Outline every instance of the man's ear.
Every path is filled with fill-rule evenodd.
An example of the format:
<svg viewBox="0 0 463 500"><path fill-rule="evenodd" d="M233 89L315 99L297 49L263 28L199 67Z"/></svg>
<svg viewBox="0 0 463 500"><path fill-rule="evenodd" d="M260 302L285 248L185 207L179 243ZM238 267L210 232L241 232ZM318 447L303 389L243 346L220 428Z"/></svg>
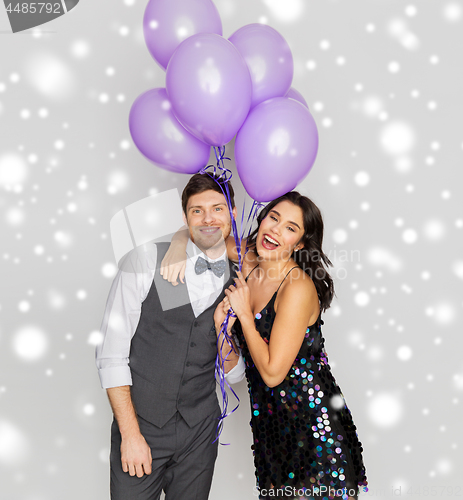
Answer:
<svg viewBox="0 0 463 500"><path fill-rule="evenodd" d="M186 216L184 211L182 211L182 218L185 225L188 226L188 224Z"/></svg>
<svg viewBox="0 0 463 500"><path fill-rule="evenodd" d="M236 206L232 209L232 213L235 220L236 220L237 214L237 210Z"/></svg>

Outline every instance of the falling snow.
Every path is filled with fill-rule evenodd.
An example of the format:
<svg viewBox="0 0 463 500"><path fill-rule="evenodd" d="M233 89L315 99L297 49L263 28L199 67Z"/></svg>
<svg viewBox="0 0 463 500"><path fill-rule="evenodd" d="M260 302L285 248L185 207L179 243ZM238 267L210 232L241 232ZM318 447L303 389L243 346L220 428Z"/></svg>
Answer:
<svg viewBox="0 0 463 500"><path fill-rule="evenodd" d="M463 238L462 179L463 141L459 103L462 85L458 47L463 46L463 6L460 1L424 2L382 2L381 9L364 0L355 2L290 0L235 1L216 0L226 38L243 24L261 22L278 30L291 45L296 69L292 85L303 94L318 126L320 141L318 158L310 174L297 188L316 202L325 218L324 250L332 262L336 297L324 316L323 328L330 365L352 412L364 448L367 471L375 482L372 492L399 490L404 497L409 488L459 485L462 466L460 421L463 387L461 340L463 309ZM131 103L145 89L165 86L165 74L152 60L144 44L141 21L147 0L116 0L112 6L80 2L75 12L30 33L1 36L9 50L3 52L0 73L0 123L3 127L0 154L0 199L2 236L0 318L0 464L7 472L1 481L7 497L40 500L58 497L66 490L68 500L107 498L110 410L94 366L94 348L104 339L99 329L109 287L118 270L113 253L110 221L117 212L145 197L174 188L181 192L188 176L168 172L147 161L134 146L127 126ZM244 382L237 389L242 405L225 425L224 442L212 486L211 499L251 498L254 484L246 387ZM231 167L239 212L242 206L243 192L233 161ZM91 486L75 483L77 465ZM342 407L341 396L330 403ZM226 152L233 159L232 142Z"/></svg>

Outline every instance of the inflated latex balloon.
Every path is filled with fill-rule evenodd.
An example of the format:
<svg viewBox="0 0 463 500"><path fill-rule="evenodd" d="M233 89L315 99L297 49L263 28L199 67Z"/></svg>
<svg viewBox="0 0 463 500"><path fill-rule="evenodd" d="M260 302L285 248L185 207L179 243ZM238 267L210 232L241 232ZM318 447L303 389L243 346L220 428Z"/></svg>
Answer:
<svg viewBox="0 0 463 500"><path fill-rule="evenodd" d="M293 99L299 102L309 109L309 107L306 101L300 92L295 89L296 88L291 87L284 97L287 97Z"/></svg>
<svg viewBox="0 0 463 500"><path fill-rule="evenodd" d="M244 59L231 42L216 34L198 34L190 37L180 44L170 60L166 73L166 89L176 117L197 138L212 146L223 146L232 139L245 120L250 108L252 88L250 73Z"/></svg>
<svg viewBox="0 0 463 500"><path fill-rule="evenodd" d="M145 41L149 51L158 64L165 69L174 51L183 40L195 34L202 33L215 33L222 36L222 26L220 17L217 9L211 0L150 0L145 10L143 25Z"/></svg>
<svg viewBox="0 0 463 500"><path fill-rule="evenodd" d="M318 151L318 131L314 120L309 110L300 103L287 97L280 97L267 100L255 107L249 114L245 122L237 135L235 142L235 158L238 174L247 192L255 201L268 202L292 190L302 181L312 168Z"/></svg>
<svg viewBox="0 0 463 500"><path fill-rule="evenodd" d="M261 24L249 24L239 29L228 38L244 57L251 73L252 83L252 99L251 108L268 99L274 97L284 96L290 88L294 71L292 54L289 46L281 34L269 26Z"/></svg>
<svg viewBox="0 0 463 500"><path fill-rule="evenodd" d="M144 156L161 167L172 172L191 174L196 173L208 163L210 152L210 147L190 134L178 121L172 111L172 107L164 88L157 88L148 91L139 96L132 105L129 117L129 127L134 143Z"/></svg>

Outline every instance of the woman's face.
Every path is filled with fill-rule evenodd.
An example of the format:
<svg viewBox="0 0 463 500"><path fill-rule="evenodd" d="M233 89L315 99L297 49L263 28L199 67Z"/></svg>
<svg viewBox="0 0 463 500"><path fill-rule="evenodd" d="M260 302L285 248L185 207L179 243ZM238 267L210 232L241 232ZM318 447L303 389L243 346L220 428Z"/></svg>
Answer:
<svg viewBox="0 0 463 500"><path fill-rule="evenodd" d="M302 209L289 201L285 200L273 207L262 221L257 235L256 244L256 250L260 257L265 260L287 260L291 257L294 250L302 248L302 243L299 243L304 233Z"/></svg>

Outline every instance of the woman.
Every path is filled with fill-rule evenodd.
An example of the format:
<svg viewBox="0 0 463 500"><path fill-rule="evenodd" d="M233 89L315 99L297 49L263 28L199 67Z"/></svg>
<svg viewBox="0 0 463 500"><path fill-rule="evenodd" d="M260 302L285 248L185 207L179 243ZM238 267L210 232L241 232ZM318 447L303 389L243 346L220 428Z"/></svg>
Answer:
<svg viewBox="0 0 463 500"><path fill-rule="evenodd" d="M257 220L258 226L247 242L249 250L243 260L242 270L217 309L214 318L218 332L228 309L232 307L238 319L230 319L229 328L233 325L245 361L251 407L251 424L254 441L253 445L257 484L261 498L277 497L276 489L283 490L286 498L293 496L331 498L356 498L360 487L367 485L361 447L350 412L330 370L323 345L321 312L329 308L334 293L332 280L323 265L332 265L322 250L323 223L320 211L312 201L296 192L290 192L271 202L260 213ZM231 243L228 247L230 259L237 259L236 248Z"/></svg>

